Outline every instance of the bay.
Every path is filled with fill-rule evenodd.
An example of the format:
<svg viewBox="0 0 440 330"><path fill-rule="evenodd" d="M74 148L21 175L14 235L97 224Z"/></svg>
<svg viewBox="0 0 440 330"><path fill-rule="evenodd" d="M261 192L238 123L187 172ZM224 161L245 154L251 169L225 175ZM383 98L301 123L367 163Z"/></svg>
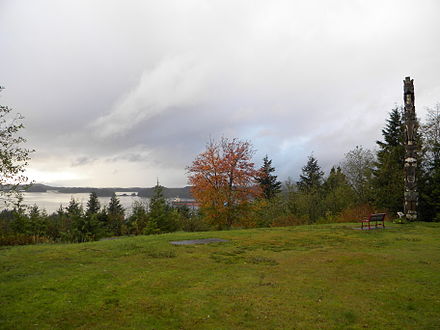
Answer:
<svg viewBox="0 0 440 330"><path fill-rule="evenodd" d="M68 206L69 202L73 198L81 204L82 204L85 210L90 194L88 193L73 193L71 194L61 193L54 191L49 191L45 192L23 192L23 203L29 206L36 205L41 209L45 209L48 214L55 212L60 208L61 204L64 208ZM135 196L131 196L132 192L115 192L121 204L126 211L126 215L131 213L132 206L135 201L137 201L148 204L149 198ZM111 197L98 197L101 207L108 206Z"/></svg>

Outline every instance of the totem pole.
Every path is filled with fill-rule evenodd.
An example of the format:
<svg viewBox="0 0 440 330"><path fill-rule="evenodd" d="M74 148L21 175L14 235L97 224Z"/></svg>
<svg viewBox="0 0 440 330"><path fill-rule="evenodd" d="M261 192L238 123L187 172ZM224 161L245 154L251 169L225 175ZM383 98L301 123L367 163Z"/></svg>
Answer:
<svg viewBox="0 0 440 330"><path fill-rule="evenodd" d="M405 134L405 161L404 165L405 179L404 204L404 211L406 219L412 221L417 219L417 209L418 195L416 183L417 153L417 143L416 139L417 125L417 121L415 111L415 98L413 81L410 77L406 77L404 81L404 112Z"/></svg>

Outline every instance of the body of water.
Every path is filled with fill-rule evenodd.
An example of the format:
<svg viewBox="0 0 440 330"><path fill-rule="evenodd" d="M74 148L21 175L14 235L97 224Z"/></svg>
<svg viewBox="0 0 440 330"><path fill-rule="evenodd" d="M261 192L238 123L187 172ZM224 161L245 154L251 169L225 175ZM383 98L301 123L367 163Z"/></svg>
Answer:
<svg viewBox="0 0 440 330"><path fill-rule="evenodd" d="M90 194L88 193L75 193L71 194L61 193L54 191L49 191L47 192L23 192L24 204L31 206L35 204L41 209L45 209L49 215L50 214L57 211L61 204L65 209L72 198L79 202L86 209ZM139 201L143 203L148 203L150 199L136 196L130 196L131 192L116 193L121 205L125 208L127 214L131 213L132 206L135 201ZM98 197L101 207L108 206L111 197Z"/></svg>

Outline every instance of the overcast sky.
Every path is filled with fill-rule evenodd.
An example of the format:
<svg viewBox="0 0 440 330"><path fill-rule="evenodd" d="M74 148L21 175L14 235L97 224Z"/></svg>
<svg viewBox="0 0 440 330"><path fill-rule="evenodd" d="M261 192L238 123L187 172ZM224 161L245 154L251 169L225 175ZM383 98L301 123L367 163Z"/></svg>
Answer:
<svg viewBox="0 0 440 330"><path fill-rule="evenodd" d="M272 159L280 179L296 178L311 152L325 171L340 162L346 153L357 145L374 148L389 112L395 105L402 103L403 80L406 75L414 78L416 93L416 112L423 119L426 107L440 101L440 0L357 1L254 1L164 0L158 1L0 0L0 85L6 88L1 94L0 103L11 107L24 115L26 128L23 133L35 151L28 172L31 179L48 184L72 186L153 186L157 177L164 186L174 187L187 185L185 169L203 149L209 138L234 137L250 140L256 149L255 161L258 166L266 153Z"/></svg>

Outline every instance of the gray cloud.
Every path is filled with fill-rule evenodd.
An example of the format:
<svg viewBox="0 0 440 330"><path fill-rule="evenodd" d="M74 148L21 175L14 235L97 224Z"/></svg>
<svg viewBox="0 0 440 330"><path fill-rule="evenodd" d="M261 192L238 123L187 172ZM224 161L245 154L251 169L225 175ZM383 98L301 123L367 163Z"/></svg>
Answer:
<svg viewBox="0 0 440 330"><path fill-rule="evenodd" d="M127 4L119 1L9 1L0 2L0 32L0 44L4 50L0 54L1 85L7 86L1 100L26 115L26 132L31 146L37 150L30 168L37 181L68 184L109 186L153 185L158 176L165 185L178 186L186 183L185 168L203 148L209 137L228 136L251 140L257 149L256 162L268 153L282 178L296 177L311 151L327 170L358 144L373 149L389 110L402 99L402 79L409 74L415 78L417 111L423 118L424 108L440 100L440 63L438 37L440 25L436 16L440 8L437 1L307 1L247 2L166 1L158 2L133 1Z"/></svg>

